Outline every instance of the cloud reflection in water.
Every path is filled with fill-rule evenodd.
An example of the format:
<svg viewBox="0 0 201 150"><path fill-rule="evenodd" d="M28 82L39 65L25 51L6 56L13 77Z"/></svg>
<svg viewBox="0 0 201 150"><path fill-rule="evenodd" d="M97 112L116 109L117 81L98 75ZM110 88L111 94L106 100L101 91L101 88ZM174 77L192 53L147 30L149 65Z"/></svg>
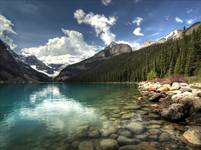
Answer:
<svg viewBox="0 0 201 150"><path fill-rule="evenodd" d="M12 136L12 131L23 139L23 135L25 139L27 135L32 136L34 132L37 136L42 135L43 132L58 132L65 133L69 135L79 130L79 126L90 124L99 124L99 120L94 108L90 108L83 105L74 99L68 97L61 94L58 87L55 85L50 85L45 87L41 90L32 92L29 98L29 102L24 105L19 105L19 107L14 107L12 111L8 114L4 118L0 123L0 144L4 143L5 146L8 142ZM27 99L24 100L27 101Z"/></svg>

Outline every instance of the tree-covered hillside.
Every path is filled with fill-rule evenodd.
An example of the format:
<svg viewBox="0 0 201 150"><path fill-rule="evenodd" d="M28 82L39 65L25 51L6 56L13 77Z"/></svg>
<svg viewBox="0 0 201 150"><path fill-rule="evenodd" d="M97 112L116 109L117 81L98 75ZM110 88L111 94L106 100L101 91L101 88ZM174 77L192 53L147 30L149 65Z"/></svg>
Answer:
<svg viewBox="0 0 201 150"><path fill-rule="evenodd" d="M74 81L100 82L111 81L137 81L146 80L149 72L154 71L158 77L162 77L177 74L182 74L190 76L201 75L201 26L199 22L199 26L195 28L192 27L188 29L183 29L182 37L176 40L168 40L167 42L160 44L156 44L131 53L123 54L112 58L100 64L94 68L85 72L83 72L78 76L68 79Z"/></svg>

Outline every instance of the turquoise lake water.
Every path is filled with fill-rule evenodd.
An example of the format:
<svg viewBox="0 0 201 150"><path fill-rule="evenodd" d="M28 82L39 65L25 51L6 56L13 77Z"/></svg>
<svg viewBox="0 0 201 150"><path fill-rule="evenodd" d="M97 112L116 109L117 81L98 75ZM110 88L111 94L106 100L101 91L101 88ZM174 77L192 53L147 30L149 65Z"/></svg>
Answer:
<svg viewBox="0 0 201 150"><path fill-rule="evenodd" d="M187 145L180 141L179 137L184 126L176 124L175 125L160 119L156 113L149 113L151 109L149 104L146 102L141 102L137 99L139 95L136 84L107 84L40 84L18 85L0 85L0 150L35 150L56 149L60 150L69 149L77 149L80 142L84 140L90 140L94 143L98 143L97 140L104 138L99 134L92 137L85 136L83 132L91 128L96 131L101 131L102 129L115 128L114 135L120 134L118 130L124 128L129 122L136 122L144 125L144 133L139 133L139 135L132 135L132 138L138 139L138 143L145 141L151 142L155 142L155 147L161 148L168 147L172 149L182 148L184 149ZM161 134L166 134L166 139L161 143ZM93 146L99 148L99 143ZM192 147L187 147L189 150Z"/></svg>

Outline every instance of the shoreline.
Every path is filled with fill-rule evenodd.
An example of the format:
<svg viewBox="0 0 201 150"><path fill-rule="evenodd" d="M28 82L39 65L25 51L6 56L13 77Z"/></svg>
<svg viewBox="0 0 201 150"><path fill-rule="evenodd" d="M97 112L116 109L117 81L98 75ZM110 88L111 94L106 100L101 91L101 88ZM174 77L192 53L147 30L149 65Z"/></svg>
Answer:
<svg viewBox="0 0 201 150"><path fill-rule="evenodd" d="M151 104L155 106L154 111L158 113L162 118L170 122L175 123L184 123L188 130L186 130L183 134L182 138L183 138L189 143L195 146L201 146L201 83L198 83L188 84L185 82L173 82L169 84L160 82L139 82L138 85L138 89L141 95L142 96L137 99L144 101L142 100L148 100L151 106Z"/></svg>

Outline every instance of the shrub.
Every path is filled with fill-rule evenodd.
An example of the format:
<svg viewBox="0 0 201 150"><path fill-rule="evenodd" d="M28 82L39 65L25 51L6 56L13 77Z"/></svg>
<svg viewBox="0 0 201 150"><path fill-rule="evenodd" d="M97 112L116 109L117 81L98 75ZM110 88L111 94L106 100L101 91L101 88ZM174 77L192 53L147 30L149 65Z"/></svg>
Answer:
<svg viewBox="0 0 201 150"><path fill-rule="evenodd" d="M156 78L157 76L156 72L153 70L152 70L148 73L147 78L147 80L152 80Z"/></svg>

